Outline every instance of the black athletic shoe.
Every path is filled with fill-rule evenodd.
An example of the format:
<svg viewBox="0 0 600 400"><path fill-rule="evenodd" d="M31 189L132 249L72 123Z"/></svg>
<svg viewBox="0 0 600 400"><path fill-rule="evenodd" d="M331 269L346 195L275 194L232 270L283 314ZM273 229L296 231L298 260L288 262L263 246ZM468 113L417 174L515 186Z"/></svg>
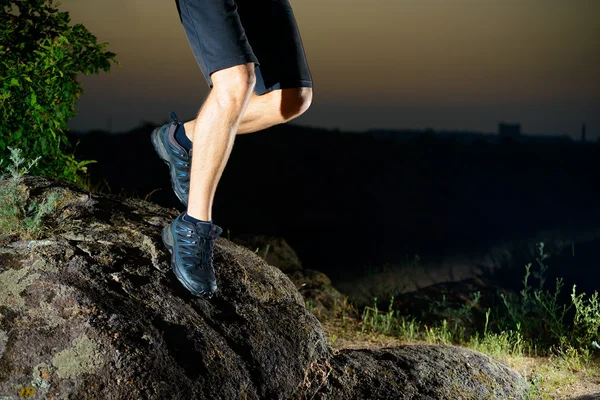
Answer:
<svg viewBox="0 0 600 400"><path fill-rule="evenodd" d="M175 114L171 112L172 122L155 129L151 135L152 144L159 156L169 167L171 177L172 187L179 200L187 207L190 182L190 172L192 152L191 149L189 152L176 141L174 135L179 123Z"/></svg>
<svg viewBox="0 0 600 400"><path fill-rule="evenodd" d="M165 227L162 232L162 240L172 255L171 260L172 268L179 281L194 295L210 299L217 289L213 260L214 242L222 232L221 228L211 223L201 222L194 224L183 219L183 213L170 224Z"/></svg>

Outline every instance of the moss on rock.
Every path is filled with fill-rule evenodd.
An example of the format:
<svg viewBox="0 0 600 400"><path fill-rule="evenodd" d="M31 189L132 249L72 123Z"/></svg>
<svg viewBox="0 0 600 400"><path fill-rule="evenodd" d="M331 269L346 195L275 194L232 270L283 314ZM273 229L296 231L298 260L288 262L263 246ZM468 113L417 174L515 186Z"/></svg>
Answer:
<svg viewBox="0 0 600 400"><path fill-rule="evenodd" d="M100 354L98 343L87 337L88 336L84 334L73 341L73 347L59 352L52 358L52 364L56 369L57 374L62 378L75 378L86 373L92 373L103 365L103 360Z"/></svg>

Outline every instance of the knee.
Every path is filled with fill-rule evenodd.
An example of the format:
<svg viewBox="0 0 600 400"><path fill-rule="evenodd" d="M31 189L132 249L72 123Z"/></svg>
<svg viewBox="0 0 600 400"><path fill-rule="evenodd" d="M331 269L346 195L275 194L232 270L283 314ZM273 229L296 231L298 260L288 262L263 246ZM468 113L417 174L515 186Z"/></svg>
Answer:
<svg viewBox="0 0 600 400"><path fill-rule="evenodd" d="M256 82L256 78L254 70L254 63L235 66L214 72L211 76L213 87L212 91L220 105L225 108L234 107L240 107L246 102L253 92Z"/></svg>
<svg viewBox="0 0 600 400"><path fill-rule="evenodd" d="M285 121L288 121L301 115L311 106L313 94L312 88L300 87L301 88L285 89L282 90L281 106L280 110L281 114Z"/></svg>

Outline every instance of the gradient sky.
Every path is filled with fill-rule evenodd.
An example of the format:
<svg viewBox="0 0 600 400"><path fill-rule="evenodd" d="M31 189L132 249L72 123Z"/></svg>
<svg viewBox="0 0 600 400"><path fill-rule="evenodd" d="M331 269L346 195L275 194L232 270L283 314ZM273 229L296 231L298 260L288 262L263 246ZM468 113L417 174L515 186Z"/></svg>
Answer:
<svg viewBox="0 0 600 400"><path fill-rule="evenodd" d="M500 121L521 123L523 132L579 135L581 123L586 122L591 140L600 137L600 0L378 0L360 1L338 0L290 0L300 29L314 83L314 101L309 111L294 122L299 124L354 131L372 128L459 129L495 132ZM79 115L70 125L75 130L101 129L128 130L145 120L159 123L168 119L169 110L175 110L181 118L192 118L209 90L189 47L173 0L62 0L60 8L70 12L74 23L82 23L115 53L121 65L107 74L82 77L85 93L79 103Z"/></svg>

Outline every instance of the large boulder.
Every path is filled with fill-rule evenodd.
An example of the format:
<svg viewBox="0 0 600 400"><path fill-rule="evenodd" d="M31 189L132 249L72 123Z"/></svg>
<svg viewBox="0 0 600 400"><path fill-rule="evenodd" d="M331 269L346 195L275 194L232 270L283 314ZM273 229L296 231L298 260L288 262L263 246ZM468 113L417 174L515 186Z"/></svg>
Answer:
<svg viewBox="0 0 600 400"><path fill-rule="evenodd" d="M170 270L170 259L160 240L161 229L177 214L140 200L91 195L62 185L55 188L63 193L64 200L52 217L44 240L14 242L0 248L0 394L35 394L36 398L175 399L239 399L289 398L298 390L308 366L329 354L328 342L318 320L306 310L302 297L286 276L251 252L224 239L217 241L215 260L220 289L215 299L207 301L191 296L179 283ZM57 183L34 179L26 181L34 197L40 196Z"/></svg>
<svg viewBox="0 0 600 400"><path fill-rule="evenodd" d="M305 309L304 300L288 277L252 252L221 238L216 244L215 263L219 288L216 296L208 301L193 297L179 284L170 269L170 258L160 241L160 231L178 213L140 200L90 194L65 184L38 178L28 178L25 183L33 200L45 197L50 190L60 191L62 200L45 221L47 228L40 240L22 240L15 236L1 235L0 244L0 399L291 399L439 398L436 394L455 393L457 399L488 393L502 398L519 397L527 383L500 363L480 354L449 347L409 347L390 349L333 351L318 320Z"/></svg>
<svg viewBox="0 0 600 400"><path fill-rule="evenodd" d="M459 347L426 345L411 345L392 348L353 350L341 350L336 356L328 371L328 378L318 389L318 396L314 398L344 400L359 399L450 399L454 400L467 399L521 399L529 385L514 371L483 354Z"/></svg>

